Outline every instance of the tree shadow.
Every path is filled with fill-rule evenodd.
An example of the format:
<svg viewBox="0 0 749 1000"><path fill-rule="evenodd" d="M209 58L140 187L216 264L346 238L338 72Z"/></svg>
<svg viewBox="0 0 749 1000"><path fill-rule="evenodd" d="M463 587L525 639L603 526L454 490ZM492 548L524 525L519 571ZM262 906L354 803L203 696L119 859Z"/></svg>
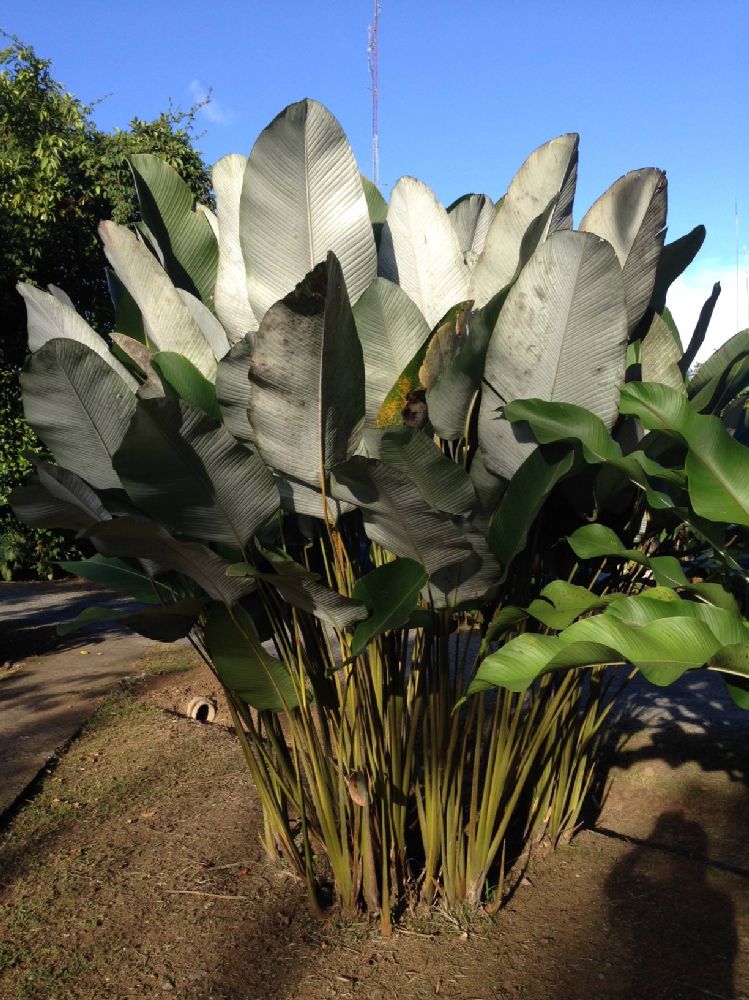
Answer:
<svg viewBox="0 0 749 1000"><path fill-rule="evenodd" d="M686 818L682 811L669 811L659 816L646 842L637 845L614 866L605 882L611 930L631 960L626 967L619 962L615 983L610 984L618 996L671 998L693 993L728 1000L734 996L734 966L738 948L735 905L730 895L718 889L708 871L709 838L700 824Z"/></svg>
<svg viewBox="0 0 749 1000"><path fill-rule="evenodd" d="M583 814L587 825L595 826L607 798L612 770L628 771L644 764L661 762L674 770L693 762L704 774L725 775L731 784L749 788L749 713L738 708L731 700L720 678L705 671L695 671L666 688L655 688L638 676L620 695L605 728L599 751L596 777Z"/></svg>
<svg viewBox="0 0 749 1000"><path fill-rule="evenodd" d="M91 607L104 607L116 612L138 607L131 599L87 584L41 583L20 585L4 585L0 587L0 663L12 664L29 657L53 651L61 651L100 642L114 635L126 634L130 631L113 621L89 625L80 631L64 636L57 635L57 624L71 621L84 610Z"/></svg>

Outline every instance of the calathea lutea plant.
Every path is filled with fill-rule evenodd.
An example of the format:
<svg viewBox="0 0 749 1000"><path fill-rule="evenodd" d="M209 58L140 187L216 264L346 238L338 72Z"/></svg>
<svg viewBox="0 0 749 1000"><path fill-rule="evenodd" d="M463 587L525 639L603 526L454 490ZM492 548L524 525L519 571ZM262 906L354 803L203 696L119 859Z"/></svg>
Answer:
<svg viewBox="0 0 749 1000"><path fill-rule="evenodd" d="M28 308L29 356L22 378L26 417L55 460L37 462L37 481L14 492L13 509L29 524L71 528L91 543L97 554L65 569L137 599L121 621L156 640L190 639L220 680L264 811L264 846L306 881L314 908L331 895L346 910L379 913L384 931L401 901L498 907L507 839L570 835L590 784L597 743L615 691L607 664L633 664L657 684L695 667L721 671L738 700L746 700L746 575L742 560L749 517L746 402L749 332L741 333L689 379L677 331L665 307L666 290L699 250L703 229L665 246L666 178L658 169L637 170L622 177L571 227L579 139L565 134L532 152L496 205L487 195L466 195L446 210L424 184L406 176L394 186L389 204L360 173L341 127L324 107L307 99L286 109L262 132L249 157L229 155L213 168L216 215L197 204L173 169L149 155L130 161L143 215L135 231L101 223L116 321L107 339L94 332L61 291L20 286ZM94 607L64 629L113 613Z"/></svg>

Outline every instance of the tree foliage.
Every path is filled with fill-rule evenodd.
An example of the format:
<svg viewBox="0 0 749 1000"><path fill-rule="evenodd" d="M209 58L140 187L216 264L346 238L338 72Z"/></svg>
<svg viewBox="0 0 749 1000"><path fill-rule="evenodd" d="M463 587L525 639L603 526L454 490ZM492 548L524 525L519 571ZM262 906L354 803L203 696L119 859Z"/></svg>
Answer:
<svg viewBox="0 0 749 1000"><path fill-rule="evenodd" d="M96 233L99 220L110 219L129 226L139 217L135 188L127 158L134 153L156 153L179 172L198 201L211 204L210 174L194 146L196 106L185 112L170 108L150 122L134 117L127 130L101 131L93 121L94 104L85 104L53 77L51 62L17 39L5 36L7 46L0 51L0 345L2 436L0 443L0 536L5 535L5 557L0 559L7 576L13 567L38 575L49 575L49 560L61 557L59 539L53 544L49 532L39 533L18 524L3 503L12 485L23 480L28 466L21 456L24 449L34 446L34 439L22 419L16 377L26 352L26 319L24 303L14 288L21 279L45 287L51 283L62 289L96 330L106 333L112 326L112 307L107 288L104 255Z"/></svg>
<svg viewBox="0 0 749 1000"><path fill-rule="evenodd" d="M4 365L19 364L25 353L25 314L22 301L14 291L17 280L30 280L43 287L51 282L63 289L96 329L107 330L112 312L104 273L105 261L96 231L99 220L107 218L128 225L138 218L137 201L127 157L143 151L157 154L177 169L200 202L210 202L210 177L199 153L193 147L196 106L185 113L170 108L151 122L133 118L127 130L108 133L97 128L92 117L94 105L81 102L52 77L50 61L38 57L33 50L14 39L0 54L0 271L0 328L3 332L0 359Z"/></svg>

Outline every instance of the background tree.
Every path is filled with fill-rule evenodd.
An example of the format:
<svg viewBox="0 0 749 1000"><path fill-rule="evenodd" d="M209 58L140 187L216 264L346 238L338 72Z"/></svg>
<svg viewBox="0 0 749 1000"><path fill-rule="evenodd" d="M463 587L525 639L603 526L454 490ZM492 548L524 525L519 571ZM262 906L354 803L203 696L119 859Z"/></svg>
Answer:
<svg viewBox="0 0 749 1000"><path fill-rule="evenodd" d="M112 310L107 288L104 257L97 234L98 221L110 218L127 225L138 217L136 195L126 157L134 153L150 152L165 158L189 184L198 201L211 203L210 173L195 147L195 119L200 104L184 112L170 107L151 122L134 118L127 130L101 131L92 120L94 105L83 103L53 77L50 60L39 58L32 48L5 34L7 46L0 51L0 573L6 577L18 572L46 576L51 572L50 560L61 557L61 537L33 531L18 524L5 503L11 488L25 477L29 467L22 452L36 444L22 417L17 375L26 353L25 307L14 286L21 279L45 287L51 282L63 289L95 328L104 334L111 328Z"/></svg>

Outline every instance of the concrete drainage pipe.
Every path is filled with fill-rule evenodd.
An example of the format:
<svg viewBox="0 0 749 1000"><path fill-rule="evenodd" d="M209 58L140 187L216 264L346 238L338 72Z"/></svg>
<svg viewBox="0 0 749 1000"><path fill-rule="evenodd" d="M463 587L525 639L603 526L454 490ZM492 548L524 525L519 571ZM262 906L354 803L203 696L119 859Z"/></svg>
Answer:
<svg viewBox="0 0 749 1000"><path fill-rule="evenodd" d="M188 704L186 713L188 717L202 723L210 723L214 721L217 713L217 703L212 699L201 697L194 697Z"/></svg>

